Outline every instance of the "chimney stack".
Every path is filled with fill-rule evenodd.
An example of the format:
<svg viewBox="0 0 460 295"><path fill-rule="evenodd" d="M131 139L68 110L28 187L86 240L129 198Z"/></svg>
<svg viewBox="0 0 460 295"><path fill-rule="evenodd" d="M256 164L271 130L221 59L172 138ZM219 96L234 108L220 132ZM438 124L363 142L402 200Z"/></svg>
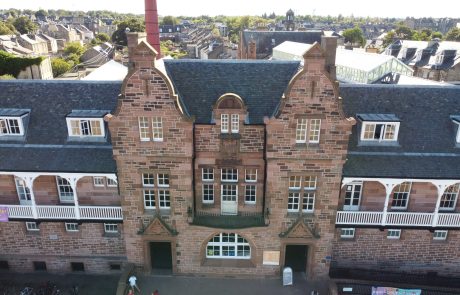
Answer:
<svg viewBox="0 0 460 295"><path fill-rule="evenodd" d="M335 64L336 58L336 54L338 39L338 37L332 36L321 36L321 46L324 52L325 58L325 67L326 71L330 73L330 77L334 82L336 79L336 68Z"/></svg>
<svg viewBox="0 0 460 295"><path fill-rule="evenodd" d="M161 58L160 44L159 27L158 17L157 2L156 0L145 0L145 22L147 37L147 42L158 52L157 59Z"/></svg>

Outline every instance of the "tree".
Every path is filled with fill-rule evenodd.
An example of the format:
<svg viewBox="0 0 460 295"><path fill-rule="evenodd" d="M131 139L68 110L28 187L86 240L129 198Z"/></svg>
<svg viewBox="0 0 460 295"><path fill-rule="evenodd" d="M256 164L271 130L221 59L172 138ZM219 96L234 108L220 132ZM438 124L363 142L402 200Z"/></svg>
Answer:
<svg viewBox="0 0 460 295"><path fill-rule="evenodd" d="M11 35L15 34L15 30L14 25L13 27L10 23L4 22L0 22L0 35Z"/></svg>
<svg viewBox="0 0 460 295"><path fill-rule="evenodd" d="M437 39L435 38L439 39L443 39L443 34L440 32L433 32L431 36L432 38L433 39Z"/></svg>
<svg viewBox="0 0 460 295"><path fill-rule="evenodd" d="M6 74L4 75L0 75L0 80L13 80L16 78L12 75L10 74Z"/></svg>
<svg viewBox="0 0 460 295"><path fill-rule="evenodd" d="M106 42L110 41L110 37L106 34L104 33L101 33L97 34L95 38L99 39L102 42Z"/></svg>
<svg viewBox="0 0 460 295"><path fill-rule="evenodd" d="M38 29L38 28L37 24L33 23L30 19L24 16L17 18L13 21L13 24L17 31L22 34L33 33Z"/></svg>
<svg viewBox="0 0 460 295"><path fill-rule="evenodd" d="M449 41L460 41L460 28L452 28L446 35L446 40Z"/></svg>
<svg viewBox="0 0 460 295"><path fill-rule="evenodd" d="M349 42L353 44L360 44L360 46L364 46L365 44L365 40L363 32L360 27L356 27L352 29L346 29L342 34L345 39L345 42Z"/></svg>
<svg viewBox="0 0 460 295"><path fill-rule="evenodd" d="M112 38L113 43L117 45L127 46L126 28L129 28L130 32L144 32L145 30L145 25L144 21L138 18L129 18L117 24L117 30L113 33Z"/></svg>
<svg viewBox="0 0 460 295"><path fill-rule="evenodd" d="M394 31L390 31L385 35L382 46L384 48L388 47L391 44L395 41L396 37L396 33Z"/></svg>
<svg viewBox="0 0 460 295"><path fill-rule="evenodd" d="M166 16L164 17L163 18L161 24L164 25L177 25L179 22L180 21L176 18L172 16Z"/></svg>
<svg viewBox="0 0 460 295"><path fill-rule="evenodd" d="M55 77L57 77L67 72L71 69L71 65L66 61L64 59L58 58L54 58L51 60L51 64L54 78Z"/></svg>
<svg viewBox="0 0 460 295"><path fill-rule="evenodd" d="M65 46L64 50L64 54L67 55L76 54L79 58L85 51L85 47L80 44L82 43L78 42L70 42Z"/></svg>
<svg viewBox="0 0 460 295"><path fill-rule="evenodd" d="M48 12L45 10L43 9L38 10L35 14L35 16L39 19L44 19L48 16Z"/></svg>
<svg viewBox="0 0 460 295"><path fill-rule="evenodd" d="M413 36L415 32L408 27L404 25L400 25L396 28L395 32L397 37L403 40L412 40Z"/></svg>

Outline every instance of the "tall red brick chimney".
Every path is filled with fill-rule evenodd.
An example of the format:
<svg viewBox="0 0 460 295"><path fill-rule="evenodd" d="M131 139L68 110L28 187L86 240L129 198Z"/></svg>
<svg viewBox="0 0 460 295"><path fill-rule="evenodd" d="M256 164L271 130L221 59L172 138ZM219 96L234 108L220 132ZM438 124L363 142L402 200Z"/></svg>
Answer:
<svg viewBox="0 0 460 295"><path fill-rule="evenodd" d="M161 58L160 40L159 33L159 25L158 18L157 1L155 0L145 0L145 22L147 37L147 42L158 52L157 59Z"/></svg>

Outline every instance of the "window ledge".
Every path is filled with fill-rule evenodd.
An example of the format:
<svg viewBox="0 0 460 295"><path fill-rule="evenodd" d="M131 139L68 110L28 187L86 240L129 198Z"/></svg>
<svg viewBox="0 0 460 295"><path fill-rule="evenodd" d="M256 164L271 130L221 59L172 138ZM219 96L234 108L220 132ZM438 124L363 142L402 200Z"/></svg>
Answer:
<svg viewBox="0 0 460 295"><path fill-rule="evenodd" d="M106 137L96 136L68 136L68 138L67 138L69 142L90 142L103 143L107 142L107 138Z"/></svg>
<svg viewBox="0 0 460 295"><path fill-rule="evenodd" d="M105 233L101 236L108 238L119 238L121 236L119 232L117 233L109 233L103 232Z"/></svg>
<svg viewBox="0 0 460 295"><path fill-rule="evenodd" d="M400 145L398 141L365 141L359 140L357 146L360 147L367 147L371 146L380 147L400 147Z"/></svg>
<svg viewBox="0 0 460 295"><path fill-rule="evenodd" d="M1 135L0 137L0 141L25 141L26 138L25 135Z"/></svg>
<svg viewBox="0 0 460 295"><path fill-rule="evenodd" d="M234 258L230 259L216 258L206 258L204 262L203 261L202 266L215 267L221 267L242 268L254 268L256 267L253 262L249 259L238 259Z"/></svg>
<svg viewBox="0 0 460 295"><path fill-rule="evenodd" d="M306 149L304 150L313 149L318 149L320 148L320 144L318 143L296 143L295 146L296 149Z"/></svg>

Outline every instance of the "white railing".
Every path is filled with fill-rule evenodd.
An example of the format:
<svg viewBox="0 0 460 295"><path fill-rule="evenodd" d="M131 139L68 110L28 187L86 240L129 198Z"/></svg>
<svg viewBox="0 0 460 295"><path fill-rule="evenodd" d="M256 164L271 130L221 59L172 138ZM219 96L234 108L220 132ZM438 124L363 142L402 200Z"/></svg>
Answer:
<svg viewBox="0 0 460 295"><path fill-rule="evenodd" d="M98 207L92 206L81 206L79 207L80 211L80 215L81 219L99 219L97 220L108 219L112 220L115 219L121 220L123 219L121 207L110 207L102 206Z"/></svg>
<svg viewBox="0 0 460 295"><path fill-rule="evenodd" d="M8 214L9 218L33 218L32 207L33 206L27 205L0 205L0 207L7 207L8 211Z"/></svg>
<svg viewBox="0 0 460 295"><path fill-rule="evenodd" d="M460 223L460 214L452 213L440 213L439 212L437 225L439 226L452 227L459 227Z"/></svg>
<svg viewBox="0 0 460 295"><path fill-rule="evenodd" d="M363 211L338 211L336 218L336 225L349 225L351 226L356 225L373 226L377 225L388 226L400 226L423 227L456 227L460 228L460 213L439 213L437 222L434 224L435 213L407 212L387 212L385 220L383 220L384 218L383 212Z"/></svg>
<svg viewBox="0 0 460 295"><path fill-rule="evenodd" d="M377 212L355 211L338 211L337 213L336 224L344 224L367 225L380 225L382 222L383 212Z"/></svg>
<svg viewBox="0 0 460 295"><path fill-rule="evenodd" d="M433 222L434 213L426 213L404 212L388 212L385 223L386 225L409 226L432 226Z"/></svg>
<svg viewBox="0 0 460 295"><path fill-rule="evenodd" d="M92 220L123 220L122 207L96 206L80 206L79 209L81 219ZM75 208L74 206L41 206L36 206L38 219L77 219ZM33 219L33 210L31 205L0 205L0 207L6 207L8 210L8 217L11 219Z"/></svg>

